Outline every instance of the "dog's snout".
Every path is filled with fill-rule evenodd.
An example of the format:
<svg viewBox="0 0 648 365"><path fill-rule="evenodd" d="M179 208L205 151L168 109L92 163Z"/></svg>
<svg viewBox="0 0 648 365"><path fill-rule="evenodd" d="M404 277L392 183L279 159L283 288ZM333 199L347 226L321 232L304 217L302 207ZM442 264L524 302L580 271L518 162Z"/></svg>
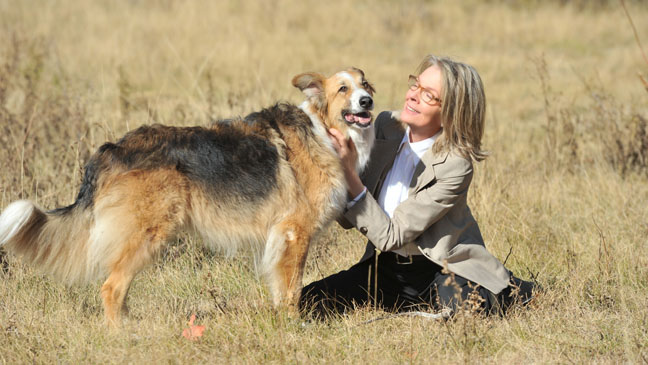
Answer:
<svg viewBox="0 0 648 365"><path fill-rule="evenodd" d="M373 106L373 101L371 97L367 96L364 96L360 98L359 102L360 106L364 108L365 109L371 109Z"/></svg>

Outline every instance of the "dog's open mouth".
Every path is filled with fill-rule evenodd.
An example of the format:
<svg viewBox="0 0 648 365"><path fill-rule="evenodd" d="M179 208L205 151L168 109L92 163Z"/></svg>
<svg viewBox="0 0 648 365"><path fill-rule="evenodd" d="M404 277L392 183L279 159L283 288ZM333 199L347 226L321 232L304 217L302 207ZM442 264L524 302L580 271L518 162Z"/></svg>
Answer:
<svg viewBox="0 0 648 365"><path fill-rule="evenodd" d="M372 117L371 113L366 111L354 114L347 111L343 111L342 114L344 119L348 124L352 125L354 124L362 128L368 127L371 123Z"/></svg>

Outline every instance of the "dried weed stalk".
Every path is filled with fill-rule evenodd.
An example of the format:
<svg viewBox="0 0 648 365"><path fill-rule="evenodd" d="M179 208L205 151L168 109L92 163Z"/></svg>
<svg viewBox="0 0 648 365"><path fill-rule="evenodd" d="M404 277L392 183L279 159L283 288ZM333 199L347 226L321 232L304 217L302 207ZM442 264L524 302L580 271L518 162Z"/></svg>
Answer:
<svg viewBox="0 0 648 365"><path fill-rule="evenodd" d="M631 172L648 175L648 117L643 110L634 108L618 103L614 96L605 91L603 87L581 78L588 98L586 106L578 106L575 102L563 100L560 95L552 91L548 68L543 56L534 61L543 96L546 121L544 128L546 133L545 153L547 161L553 165L570 171L604 162L623 176Z"/></svg>

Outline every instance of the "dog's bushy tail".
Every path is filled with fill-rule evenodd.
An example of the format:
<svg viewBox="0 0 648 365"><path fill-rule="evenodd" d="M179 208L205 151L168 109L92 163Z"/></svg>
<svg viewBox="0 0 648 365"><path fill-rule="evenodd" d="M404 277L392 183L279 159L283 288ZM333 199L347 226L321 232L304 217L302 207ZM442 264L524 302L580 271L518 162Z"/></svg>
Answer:
<svg viewBox="0 0 648 365"><path fill-rule="evenodd" d="M76 205L46 213L30 201L22 200L11 204L0 214L0 246L22 258L26 262L68 284L85 282L91 279L87 264L88 250L89 228L93 219L91 210Z"/></svg>

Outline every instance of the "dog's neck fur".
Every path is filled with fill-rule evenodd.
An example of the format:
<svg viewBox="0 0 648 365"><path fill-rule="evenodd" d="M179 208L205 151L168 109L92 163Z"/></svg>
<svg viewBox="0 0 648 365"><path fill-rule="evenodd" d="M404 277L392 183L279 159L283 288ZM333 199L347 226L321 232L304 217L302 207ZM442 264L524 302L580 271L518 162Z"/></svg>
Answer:
<svg viewBox="0 0 648 365"><path fill-rule="evenodd" d="M368 164L370 154L375 138L373 123L370 127L361 129L350 127L349 126L347 134L353 141L356 147L358 154L358 159L356 165L356 172L361 173ZM298 107L308 115L314 126L314 129L317 135L324 145L330 148L333 152L337 153L334 148L328 132L326 124L322 120L324 117L320 111L315 108L309 100L306 100Z"/></svg>
<svg viewBox="0 0 648 365"><path fill-rule="evenodd" d="M367 128L362 129L350 128L349 133L350 138L354 141L355 146L358 153L358 159L356 167L356 170L359 174L363 172L369 161L370 154L374 141L375 137L375 133L374 128L372 123L372 126Z"/></svg>

